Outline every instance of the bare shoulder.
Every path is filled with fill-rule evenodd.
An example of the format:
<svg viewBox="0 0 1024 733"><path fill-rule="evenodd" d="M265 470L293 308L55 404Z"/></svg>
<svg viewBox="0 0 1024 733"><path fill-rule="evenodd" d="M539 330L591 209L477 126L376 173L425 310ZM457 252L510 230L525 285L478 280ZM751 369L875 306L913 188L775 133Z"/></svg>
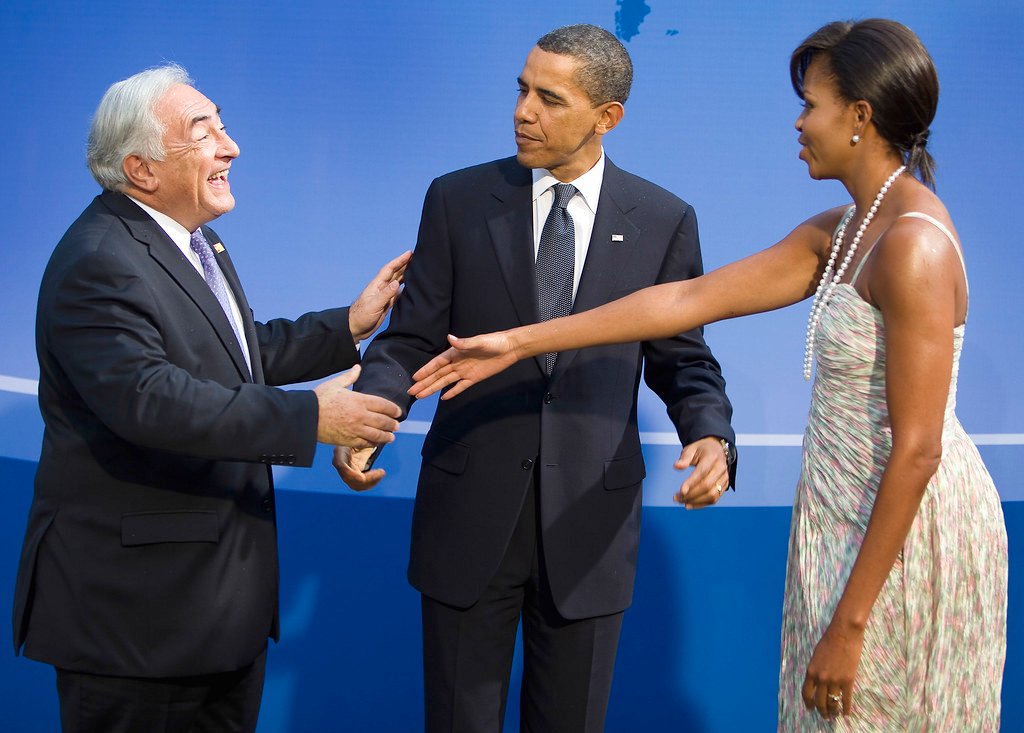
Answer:
<svg viewBox="0 0 1024 733"><path fill-rule="evenodd" d="M929 269L950 267L953 274L961 269L958 251L959 237L946 209L936 197L932 196L932 200L922 200L905 207L878 240L876 256L879 274L890 273L900 276L911 277L916 273L925 275Z"/></svg>
<svg viewBox="0 0 1024 733"><path fill-rule="evenodd" d="M946 301L953 304L958 320L962 320L966 305L966 279L957 246L951 237L958 241L958 236L947 212L940 200L928 191L928 196L912 197L901 206L901 212L888 227L876 245L867 286L871 299L884 309L887 304L918 302L920 306L933 305Z"/></svg>
<svg viewBox="0 0 1024 733"><path fill-rule="evenodd" d="M823 253L828 251L831 247L833 236L842 219L850 211L850 204L829 209L812 216L800 224L793 233L806 241L816 249Z"/></svg>
<svg viewBox="0 0 1024 733"><path fill-rule="evenodd" d="M846 204L826 210L807 219L803 224L827 231L829 238L837 227L842 219L850 210L851 204Z"/></svg>

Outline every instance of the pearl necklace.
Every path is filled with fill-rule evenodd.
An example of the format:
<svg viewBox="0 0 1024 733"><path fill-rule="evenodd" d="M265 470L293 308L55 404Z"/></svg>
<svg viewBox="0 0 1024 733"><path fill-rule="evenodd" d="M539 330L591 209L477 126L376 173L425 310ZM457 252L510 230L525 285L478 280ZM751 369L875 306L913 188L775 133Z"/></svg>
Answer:
<svg viewBox="0 0 1024 733"><path fill-rule="evenodd" d="M816 333L820 318L837 285L845 273L859 245L863 235L888 191L895 181L905 170L907 166L901 166L892 173L881 187L872 205L862 221L837 271L833 269L842 247L848 223L852 217L853 211L844 216L835 237L828 262L815 292L811 310L808 321L803 369L805 380L809 381L811 377Z"/></svg>

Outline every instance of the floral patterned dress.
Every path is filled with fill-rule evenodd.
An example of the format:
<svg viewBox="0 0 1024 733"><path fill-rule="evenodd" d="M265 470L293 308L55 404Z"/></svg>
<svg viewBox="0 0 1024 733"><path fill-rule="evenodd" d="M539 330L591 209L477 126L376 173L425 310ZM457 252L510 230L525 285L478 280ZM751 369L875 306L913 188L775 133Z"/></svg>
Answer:
<svg viewBox="0 0 1024 733"><path fill-rule="evenodd" d="M801 689L810 658L831 619L860 548L892 444L885 385L886 343L882 313L861 298L852 285L838 285L819 323L816 348L817 372L803 445L803 464L793 509L784 605L779 700L779 731L997 731L1006 640L1007 540L999 496L976 448L955 416L957 375L965 326L953 331L953 370L944 417L941 464L928 484L907 540L870 614L854 689L854 709L850 716L827 721L802 704ZM924 214L910 213L940 228L960 254L959 244L941 223Z"/></svg>

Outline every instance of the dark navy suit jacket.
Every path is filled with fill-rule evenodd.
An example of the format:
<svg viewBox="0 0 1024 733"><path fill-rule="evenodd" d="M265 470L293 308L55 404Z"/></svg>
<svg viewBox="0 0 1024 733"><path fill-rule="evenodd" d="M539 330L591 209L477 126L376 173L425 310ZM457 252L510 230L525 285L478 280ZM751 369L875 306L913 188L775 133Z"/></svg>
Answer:
<svg viewBox="0 0 1024 733"><path fill-rule="evenodd" d="M252 661L277 633L277 557L271 463L310 465L315 451L318 408L313 392L276 390L266 386L317 379L357 363L358 356L349 331L347 308L310 314L293 321L255 322L226 250L216 257L239 306L250 351L252 376L223 310L201 276L153 219L124 195L107 192L97 197L65 234L52 255L42 281L37 312L37 349L40 367L39 403L46 427L16 587L13 622L15 651L24 646L26 656L72 670L123 676L166 677L235 670ZM204 229L210 244L221 242L212 230Z"/></svg>
<svg viewBox="0 0 1024 733"><path fill-rule="evenodd" d="M539 474L542 544L551 589L559 611L567 619L615 613L630 605L637 558L642 481L645 471L637 425L637 393L642 371L649 386L664 400L683 445L711 434L735 442L720 368L697 330L666 340L562 352L549 380L540 358L523 361L452 400L440 403L425 441L414 511L409 579L416 588L432 598L463 608L475 603L496 571L518 518L535 465ZM474 335L538 321L533 238L531 173L511 157L436 178L427 192L415 254L406 274L405 289L392 314L389 327L368 346L357 389L387 397L407 409L411 373L447 346L445 334ZM672 194L607 162L591 241L573 309L583 311L656 283L698 276L703 271L693 208Z"/></svg>

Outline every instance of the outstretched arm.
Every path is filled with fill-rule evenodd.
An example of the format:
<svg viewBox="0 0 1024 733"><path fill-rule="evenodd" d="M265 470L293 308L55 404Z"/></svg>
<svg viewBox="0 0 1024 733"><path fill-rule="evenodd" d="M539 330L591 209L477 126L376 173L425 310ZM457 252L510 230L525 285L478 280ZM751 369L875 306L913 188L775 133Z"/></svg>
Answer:
<svg viewBox="0 0 1024 733"><path fill-rule="evenodd" d="M844 209L836 208L804 222L774 246L695 279L652 286L589 311L507 331L468 338L448 337L452 347L426 364L414 374L415 383L408 393L419 399L450 386L443 399L454 397L475 383L498 373L519 360L544 353L601 345L661 339L720 320L777 309L812 295L825 262L832 232Z"/></svg>

